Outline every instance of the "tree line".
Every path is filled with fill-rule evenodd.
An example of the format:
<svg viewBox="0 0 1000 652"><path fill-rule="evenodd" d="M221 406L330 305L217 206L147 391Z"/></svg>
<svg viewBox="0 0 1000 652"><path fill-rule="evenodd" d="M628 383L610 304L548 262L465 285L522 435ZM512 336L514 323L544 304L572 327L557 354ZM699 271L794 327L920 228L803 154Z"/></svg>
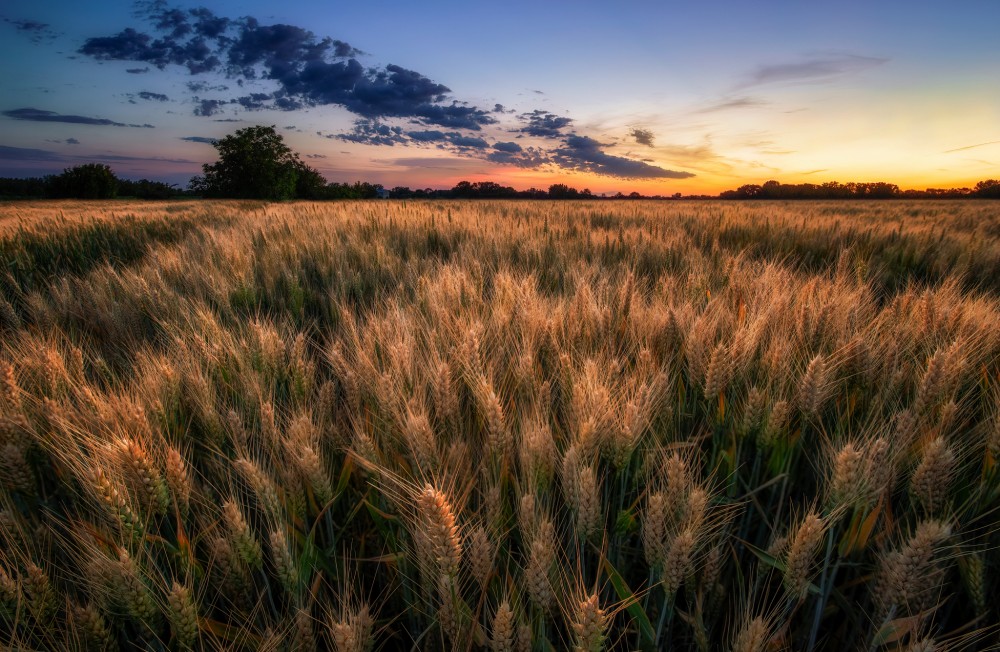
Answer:
<svg viewBox="0 0 1000 652"><path fill-rule="evenodd" d="M112 199L122 197L145 199L168 199L191 194L172 184L144 179L139 180L119 179L110 167L104 164L90 163L66 169L61 174L27 178L0 178L0 199L36 199L41 198Z"/></svg>
<svg viewBox="0 0 1000 652"><path fill-rule="evenodd" d="M913 199L930 198L951 199L974 198L1000 198L1000 180L981 180L972 188L902 190L895 184L883 182L861 183L854 182L840 183L834 181L821 184L783 184L777 181L771 180L761 185L747 184L736 189L722 192L719 197L723 199L753 200L773 199L784 200L807 199Z"/></svg>
<svg viewBox="0 0 1000 652"><path fill-rule="evenodd" d="M117 197L133 197L143 199L166 199L183 196L275 200L305 199L313 200L391 198L522 199L725 199L748 200L946 198L1000 198L1000 180L979 181L974 188L902 190L895 184L883 182L860 183L786 184L771 180L760 185L748 184L721 193L717 196L643 195L637 192L598 197L588 189L579 190L564 184L552 184L546 190L531 188L523 191L491 181L461 181L449 190L419 189L398 186L386 191L382 185L365 182L345 183L327 182L320 172L308 165L286 145L274 126L254 126L238 130L215 142L219 161L202 166L203 174L192 178L186 191L171 184L143 179L138 181L119 179L108 165L93 163L75 166L58 175L23 179L0 178L0 198L56 198L109 199Z"/></svg>

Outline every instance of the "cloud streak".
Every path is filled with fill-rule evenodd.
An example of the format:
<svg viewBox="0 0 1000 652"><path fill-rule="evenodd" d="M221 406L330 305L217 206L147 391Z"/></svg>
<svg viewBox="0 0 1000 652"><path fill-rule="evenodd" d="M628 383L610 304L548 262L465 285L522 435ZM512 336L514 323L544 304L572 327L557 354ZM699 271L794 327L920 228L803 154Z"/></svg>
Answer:
<svg viewBox="0 0 1000 652"><path fill-rule="evenodd" d="M799 61L759 66L756 70L750 73L747 79L736 87L741 89L777 83L817 83L861 72L887 63L890 59L852 54L835 54L823 56L815 56Z"/></svg>
<svg viewBox="0 0 1000 652"><path fill-rule="evenodd" d="M973 149L987 146L991 145L1000 144L1000 140L995 141L991 141L957 148L946 150L942 153L951 153Z"/></svg>
<svg viewBox="0 0 1000 652"><path fill-rule="evenodd" d="M52 111L43 110L31 107L3 111L2 115L13 119L40 122L53 122L101 126L107 126L141 128L155 128L150 124L129 124L118 122L103 118L97 118L68 114L62 114Z"/></svg>

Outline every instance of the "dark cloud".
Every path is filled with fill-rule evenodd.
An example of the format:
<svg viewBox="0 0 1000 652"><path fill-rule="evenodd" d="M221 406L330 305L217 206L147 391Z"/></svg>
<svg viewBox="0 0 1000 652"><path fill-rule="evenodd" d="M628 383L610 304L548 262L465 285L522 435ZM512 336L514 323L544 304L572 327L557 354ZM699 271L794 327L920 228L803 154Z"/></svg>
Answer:
<svg viewBox="0 0 1000 652"><path fill-rule="evenodd" d="M75 138L70 138L64 139L45 139L47 142L59 144L63 144L76 145L80 144L80 141Z"/></svg>
<svg viewBox="0 0 1000 652"><path fill-rule="evenodd" d="M393 146L397 144L407 143L407 138L403 135L402 128L395 126L390 126L375 120L357 120L351 133L324 136L328 138L338 138L345 141L365 144Z"/></svg>
<svg viewBox="0 0 1000 652"><path fill-rule="evenodd" d="M57 153L46 150L27 148L23 148L0 145L0 159L6 160L25 161L58 161L65 159Z"/></svg>
<svg viewBox="0 0 1000 652"><path fill-rule="evenodd" d="M489 148L489 143L480 137L464 135L459 132L445 132L437 130L424 130L420 131L411 131L406 133L412 142L421 143L438 143L450 145L460 150L480 150Z"/></svg>
<svg viewBox="0 0 1000 652"><path fill-rule="evenodd" d="M66 145L67 144L76 145L80 144L80 141L75 138L71 137L65 140Z"/></svg>
<svg viewBox="0 0 1000 652"><path fill-rule="evenodd" d="M121 127L154 128L149 124L127 124L101 118L96 118L74 115L60 114L56 112L30 108L22 108L3 111L2 115L15 119L39 122L59 122L63 123Z"/></svg>
<svg viewBox="0 0 1000 652"><path fill-rule="evenodd" d="M198 104L194 111L195 115L206 117L216 115L228 102L224 100L210 99L200 99L196 97L195 100Z"/></svg>
<svg viewBox="0 0 1000 652"><path fill-rule="evenodd" d="M243 84L245 79L263 79L276 82L279 88L268 100L255 99L253 95L236 98L236 102L251 110L267 109L294 110L307 106L340 105L364 119L409 118L425 124L476 131L496 121L487 110L448 100L449 88L411 70L395 65L367 69L355 58L363 53L344 41L317 37L305 28L285 24L264 25L252 16L233 20L216 16L206 9L183 11L158 1L145 4L144 13L156 35L128 28L114 35L86 39L79 52L99 60L140 61L162 69L171 64L187 67L190 73L221 72ZM196 115L212 115L218 107L199 104ZM192 93L209 89L193 81Z"/></svg>
<svg viewBox="0 0 1000 652"><path fill-rule="evenodd" d="M472 149L485 149L489 147L489 144L481 138L466 136L456 135L449 138L449 142L453 145L459 148Z"/></svg>
<svg viewBox="0 0 1000 652"><path fill-rule="evenodd" d="M241 119L231 118L223 118L221 119L217 119L213 120L214 122L227 123L239 123L245 121Z"/></svg>
<svg viewBox="0 0 1000 652"><path fill-rule="evenodd" d="M213 39L220 38L229 27L232 21L227 18L217 16L212 12L205 8L196 8L189 11L190 15L195 19L192 28L196 34L203 37Z"/></svg>
<svg viewBox="0 0 1000 652"><path fill-rule="evenodd" d="M190 81L185 84L188 89L193 93L197 93L209 91L224 91L228 90L228 86L219 84L215 85L210 84L204 81Z"/></svg>
<svg viewBox="0 0 1000 652"><path fill-rule="evenodd" d="M562 167L568 169L627 179L643 179L666 178L680 179L693 177L693 173L667 170L644 162L608 154L601 149L606 145L586 136L571 135L566 138L564 145L552 152L552 161Z"/></svg>
<svg viewBox="0 0 1000 652"><path fill-rule="evenodd" d="M835 54L823 56L815 56L796 62L761 66L751 73L746 81L737 87L742 88L780 82L812 82L821 81L863 71L886 63L889 59L849 54Z"/></svg>
<svg viewBox="0 0 1000 652"><path fill-rule="evenodd" d="M522 114L518 117L522 121L528 124L519 131L530 136L549 138L558 138L562 136L561 130L572 123L572 119L567 117L561 116L542 110L537 109L531 112Z"/></svg>
<svg viewBox="0 0 1000 652"><path fill-rule="evenodd" d="M407 136L414 141L423 143L430 142L438 142L445 141L447 136L444 132L436 130L425 130L421 131L412 131L407 133Z"/></svg>
<svg viewBox="0 0 1000 652"><path fill-rule="evenodd" d="M549 155L540 149L532 147L524 148L518 151L497 150L497 145L514 144L516 143L496 143L494 146L495 151L490 152L485 158L489 161L497 164L513 166L528 169L536 169L551 162Z"/></svg>
<svg viewBox="0 0 1000 652"><path fill-rule="evenodd" d="M169 97L167 95L163 94L146 91L142 91L136 94L141 99L149 101L157 101L162 102L169 101Z"/></svg>
<svg viewBox="0 0 1000 652"><path fill-rule="evenodd" d="M113 36L88 38L77 52L101 60L137 61L151 64L162 70L169 64L186 66L192 75L217 70L221 63L204 37L196 36L183 42L171 36L155 39L147 34L139 32L132 28L127 28Z"/></svg>
<svg viewBox="0 0 1000 652"><path fill-rule="evenodd" d="M629 135L633 137L637 143L650 147L654 146L654 134L649 130L638 128L633 128Z"/></svg>
<svg viewBox="0 0 1000 652"><path fill-rule="evenodd" d="M523 149L518 143L512 142L496 142L493 146L494 149L500 152L511 153L517 153L523 151Z"/></svg>
<svg viewBox="0 0 1000 652"><path fill-rule="evenodd" d="M191 142L207 144L211 145L215 145L218 139L205 137L195 136L189 136L187 137L181 137L180 140Z"/></svg>
<svg viewBox="0 0 1000 652"><path fill-rule="evenodd" d="M266 108L272 108L270 102L272 95L268 93L253 93L249 95L236 98L231 102L238 104L248 110L260 110Z"/></svg>
<svg viewBox="0 0 1000 652"><path fill-rule="evenodd" d="M316 159L324 159L329 158L325 155L319 154L305 154L304 156L305 158Z"/></svg>
<svg viewBox="0 0 1000 652"><path fill-rule="evenodd" d="M147 66L142 68L129 68L125 71L130 74L142 74L147 73L151 70Z"/></svg>

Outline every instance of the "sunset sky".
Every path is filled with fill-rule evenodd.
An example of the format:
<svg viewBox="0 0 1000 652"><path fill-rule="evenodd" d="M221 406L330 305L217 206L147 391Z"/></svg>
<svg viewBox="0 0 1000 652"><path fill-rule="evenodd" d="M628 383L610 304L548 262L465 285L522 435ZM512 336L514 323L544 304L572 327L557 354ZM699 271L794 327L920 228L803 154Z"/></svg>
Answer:
<svg viewBox="0 0 1000 652"><path fill-rule="evenodd" d="M910 188L966 186L1000 174L1000 2L993 0L941 2L853 1L826 3L796 1L614 2L381 2L219 0L193 3L46 0L0 5L0 176L39 176L84 162L107 162L121 177L163 180L183 185L216 155L210 140L252 124L276 125L288 144L331 181L365 180L393 186L448 188L460 180L493 180L522 189L565 183L595 192L708 193L775 178L786 183L885 180Z"/></svg>

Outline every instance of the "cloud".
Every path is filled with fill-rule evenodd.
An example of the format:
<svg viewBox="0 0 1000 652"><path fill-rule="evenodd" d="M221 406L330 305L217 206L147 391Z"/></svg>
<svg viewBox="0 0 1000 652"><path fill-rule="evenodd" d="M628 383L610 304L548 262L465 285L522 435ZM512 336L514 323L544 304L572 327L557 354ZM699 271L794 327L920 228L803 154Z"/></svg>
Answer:
<svg viewBox="0 0 1000 652"><path fill-rule="evenodd" d="M46 142L61 144L77 145L81 142L75 138L70 137L64 140L62 139L45 139Z"/></svg>
<svg viewBox="0 0 1000 652"><path fill-rule="evenodd" d="M324 159L329 158L325 155L321 154L305 154L304 156L305 158L316 159Z"/></svg>
<svg viewBox="0 0 1000 652"><path fill-rule="evenodd" d="M533 147L523 148L517 151L509 151L505 149L497 149L497 145L517 144L515 143L495 143L494 150L485 157L488 161L498 164L505 165L528 169L537 169L551 162L550 157L543 150Z"/></svg>
<svg viewBox="0 0 1000 652"><path fill-rule="evenodd" d="M345 141L365 144L393 146L397 144L402 144L408 142L399 126L390 126L375 120L357 120L353 129L350 133L326 136L330 138L338 138Z"/></svg>
<svg viewBox="0 0 1000 652"><path fill-rule="evenodd" d="M528 124L519 131L530 136L549 138L558 138L562 136L561 130L572 123L572 119L567 117L557 115L540 109L537 109L531 112L525 113L518 116L521 121Z"/></svg>
<svg viewBox="0 0 1000 652"><path fill-rule="evenodd" d="M481 160L462 157L407 157L389 161L395 166L424 172L428 170L443 170L468 174L486 174L487 170L484 167Z"/></svg>
<svg viewBox="0 0 1000 652"><path fill-rule="evenodd" d="M72 145L76 145L80 144L80 141L75 138L71 137L65 140L65 143L68 144Z"/></svg>
<svg viewBox="0 0 1000 652"><path fill-rule="evenodd" d="M27 161L61 161L65 158L57 153L46 150L27 148L23 148L0 145L0 159L4 160Z"/></svg>
<svg viewBox="0 0 1000 652"><path fill-rule="evenodd" d="M211 145L215 145L218 139L198 136L188 136L186 137L181 137L180 140L191 142L207 144Z"/></svg>
<svg viewBox="0 0 1000 652"><path fill-rule="evenodd" d="M459 148L470 149L485 149L489 147L488 143L484 139L476 137L464 136L457 134L449 135L448 142Z"/></svg>
<svg viewBox="0 0 1000 652"><path fill-rule="evenodd" d="M51 29L49 24L31 20L18 20L3 18L4 22L12 25L20 32L27 34L30 40L34 43L39 43L45 40L51 40L58 36L58 33Z"/></svg>
<svg viewBox="0 0 1000 652"><path fill-rule="evenodd" d="M495 142L492 148L500 152L509 153L511 154L520 152L524 149L517 143L513 142Z"/></svg>
<svg viewBox="0 0 1000 652"><path fill-rule="evenodd" d="M649 130L638 128L632 128L629 135L633 137L637 143L650 147L654 147L654 134Z"/></svg>
<svg viewBox="0 0 1000 652"><path fill-rule="evenodd" d="M189 90L194 93L209 91L226 91L229 87L225 85L213 85L203 81L190 81L185 84L188 89Z"/></svg>
<svg viewBox="0 0 1000 652"><path fill-rule="evenodd" d="M113 60L142 62L151 64L162 70L169 64L186 66L191 74L195 74L214 71L220 67L221 63L204 37L198 36L182 42L174 34L176 29L172 31L172 35L157 39L131 28L127 28L114 36L88 38L77 52L101 60Z"/></svg>
<svg viewBox="0 0 1000 652"><path fill-rule="evenodd" d="M972 149L991 145L1000 144L1000 141L991 141L947 150L942 153L950 153Z"/></svg>
<svg viewBox="0 0 1000 652"><path fill-rule="evenodd" d="M745 97L725 98L696 110L696 113L704 114L733 109L758 107L767 104L759 98Z"/></svg>
<svg viewBox="0 0 1000 652"><path fill-rule="evenodd" d="M126 72L132 74L144 74L149 72L151 68L145 67L141 68L130 68L126 69Z"/></svg>
<svg viewBox="0 0 1000 652"><path fill-rule="evenodd" d="M194 111L194 115L207 117L215 115L221 111L221 110L228 102L224 100L210 99L201 99L196 97L194 98L198 105Z"/></svg>
<svg viewBox="0 0 1000 652"><path fill-rule="evenodd" d="M64 114L33 108L21 108L3 111L2 115L19 120L42 122L55 122L75 124L143 128L154 128L149 124L126 124L106 119Z"/></svg>
<svg viewBox="0 0 1000 652"><path fill-rule="evenodd" d="M438 142L446 140L446 133L438 130L423 130L421 131L411 131L407 133L407 136L414 141L422 143L431 142Z"/></svg>
<svg viewBox="0 0 1000 652"><path fill-rule="evenodd" d="M424 124L477 131L497 121L487 110L449 99L450 89L415 71L393 64L380 68L366 68L355 58L364 53L344 41L318 37L302 27L284 24L264 25L252 16L234 20L217 16L207 9L179 10L161 1L148 4L144 13L155 35L129 27L114 35L88 38L78 51L99 61L138 61L163 69L169 65L185 66L190 73L219 72L242 83L246 80L264 79L275 82L279 88L266 100L252 95L234 99L248 109L294 110L307 106L340 105L364 119L409 118ZM195 115L212 115L220 105L205 105L202 99ZM208 86L188 86L193 93L208 90Z"/></svg>
<svg viewBox="0 0 1000 652"><path fill-rule="evenodd" d="M552 161L564 168L574 170L627 179L646 179L665 178L680 179L694 177L690 172L667 170L644 162L608 154L602 150L603 144L589 137L574 135L569 135L562 146L552 152Z"/></svg>
<svg viewBox="0 0 1000 652"><path fill-rule="evenodd" d="M186 159L178 159L158 157L139 157L123 155L105 154L94 154L90 155L73 156L74 159L93 161L128 162L160 162L180 164L196 164L199 162Z"/></svg>
<svg viewBox="0 0 1000 652"><path fill-rule="evenodd" d="M800 83L819 82L863 71L886 63L889 59L850 54L833 54L825 56L814 56L801 61L760 66L748 76L747 80L737 87L744 88L782 82Z"/></svg>
<svg viewBox="0 0 1000 652"><path fill-rule="evenodd" d="M136 95L141 99L149 101L155 101L164 102L169 101L169 97L167 95L163 94L146 91L141 91Z"/></svg>

